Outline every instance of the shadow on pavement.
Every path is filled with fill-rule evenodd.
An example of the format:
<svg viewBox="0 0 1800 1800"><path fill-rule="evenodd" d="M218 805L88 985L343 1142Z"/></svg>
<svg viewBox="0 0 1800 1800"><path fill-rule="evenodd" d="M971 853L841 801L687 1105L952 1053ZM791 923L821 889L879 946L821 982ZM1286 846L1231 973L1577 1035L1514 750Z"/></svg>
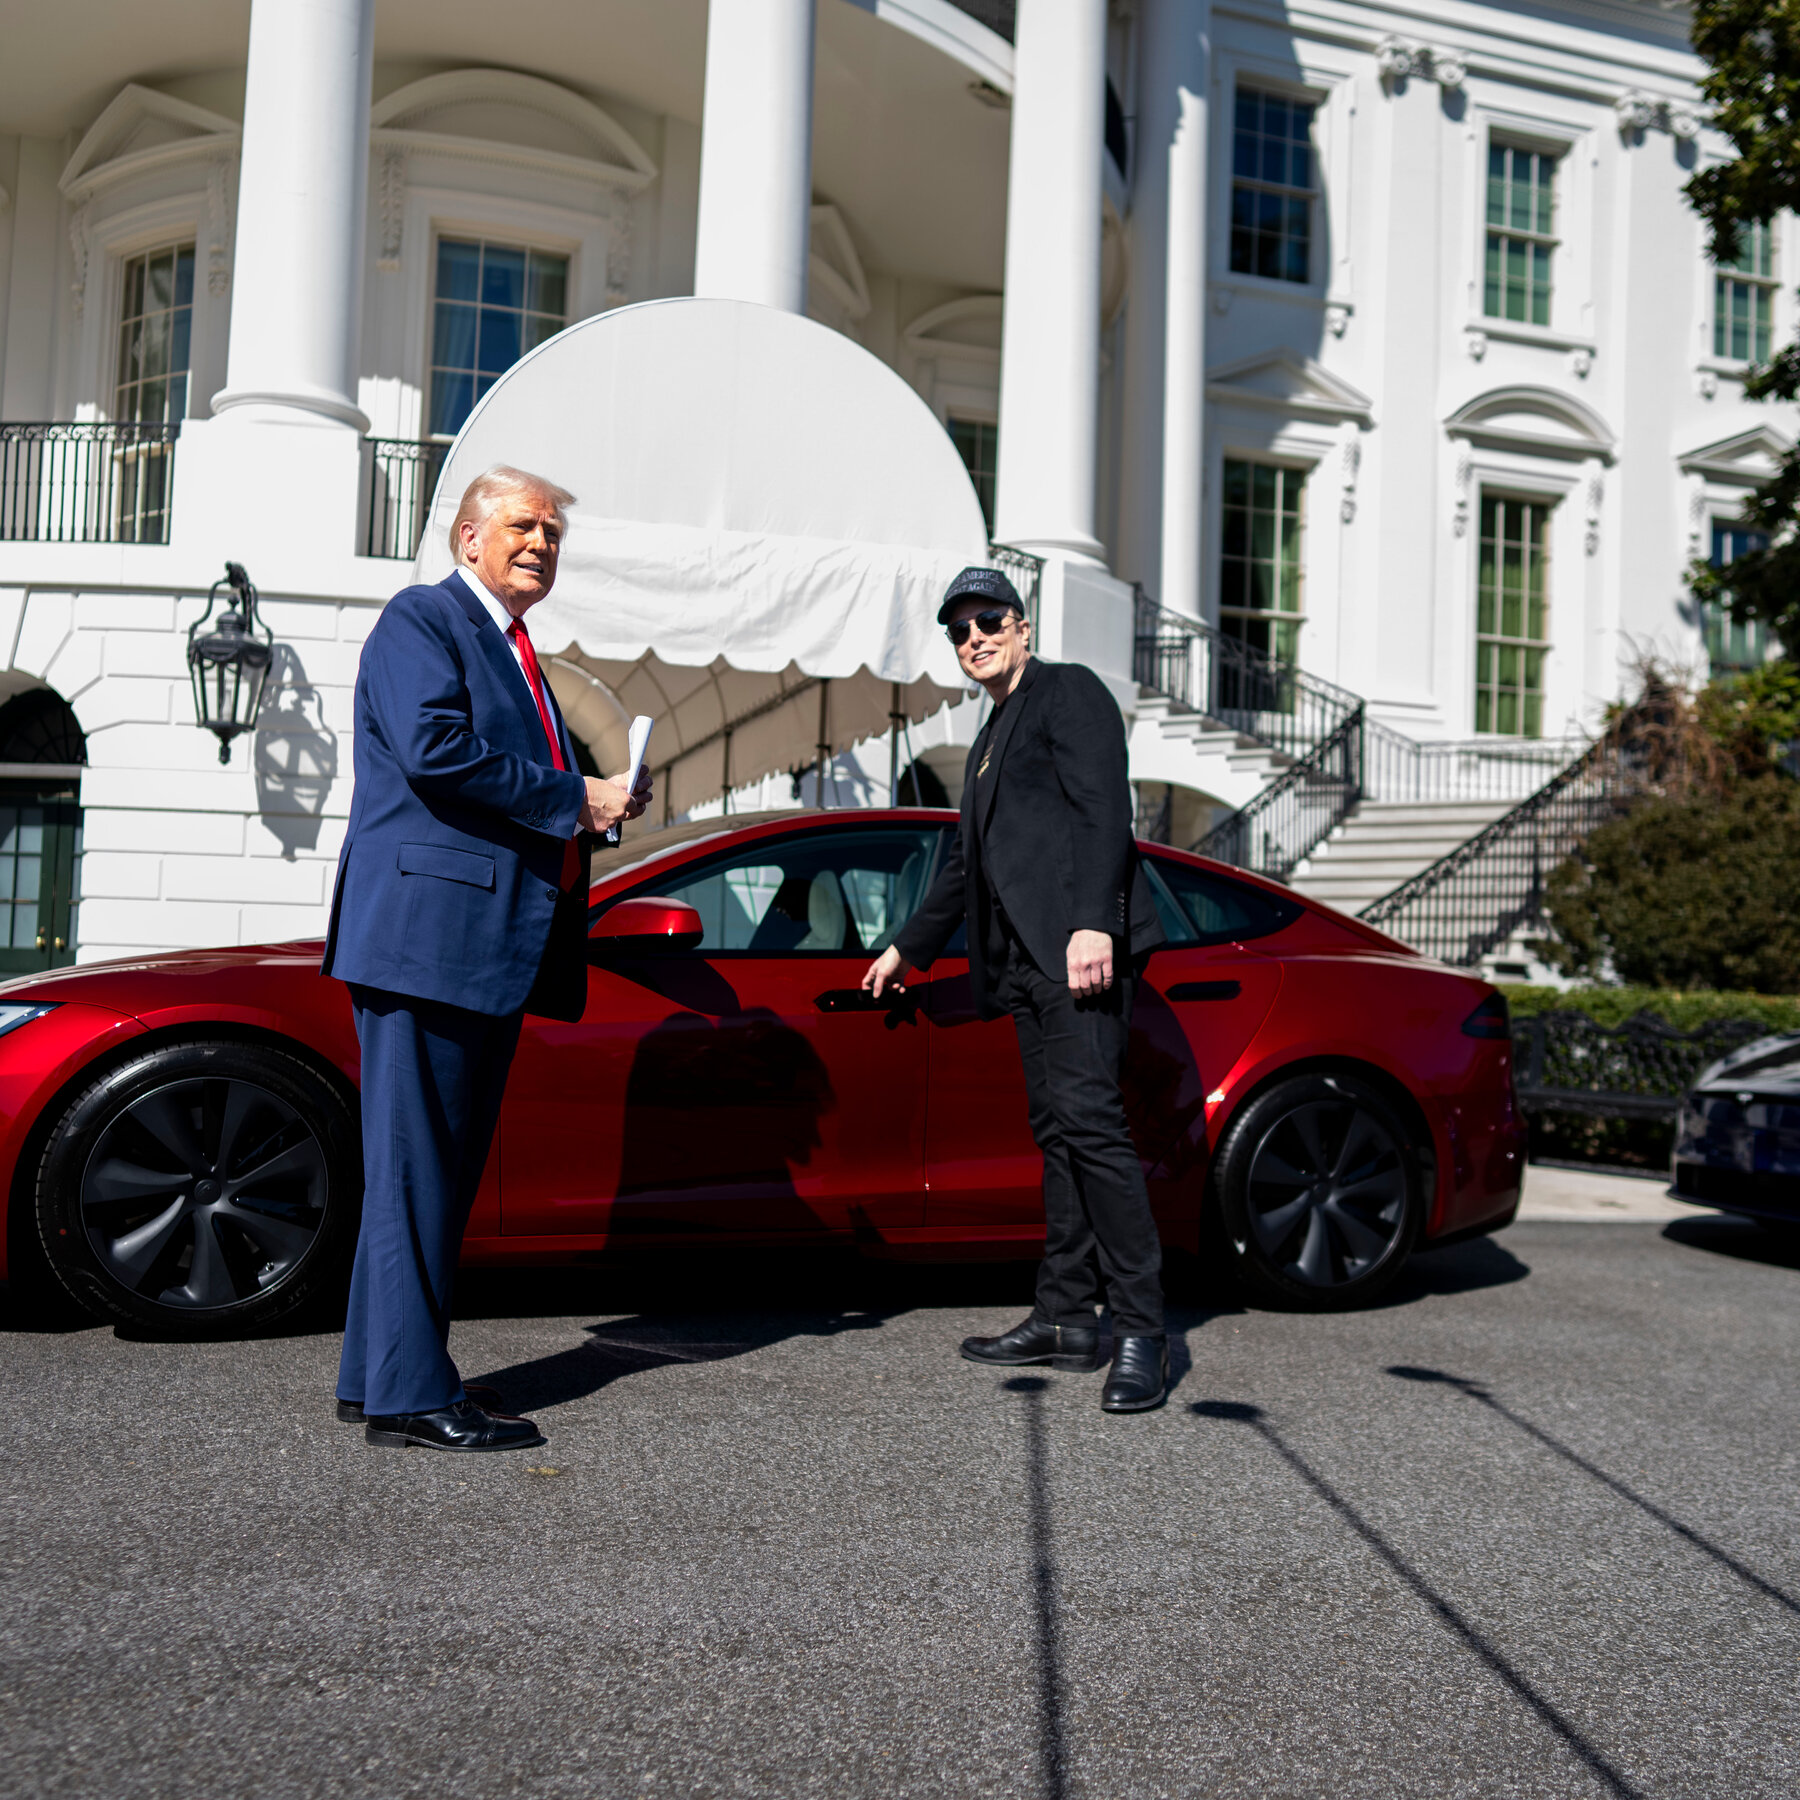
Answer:
<svg viewBox="0 0 1800 1800"><path fill-rule="evenodd" d="M1003 1380L1002 1390L1022 1396L1025 1413L1028 1526L1036 1645L1039 1728L1045 1800L1062 1800L1067 1791L1067 1756L1064 1725L1063 1668L1059 1585L1053 1544L1043 1396L1051 1381L1041 1376L1025 1375Z"/></svg>
<svg viewBox="0 0 1800 1800"><path fill-rule="evenodd" d="M1800 1220L1789 1226L1778 1221L1770 1227L1737 1215L1699 1215L1670 1221L1660 1235L1675 1244L1737 1259L1778 1267L1800 1269Z"/></svg>
<svg viewBox="0 0 1800 1800"><path fill-rule="evenodd" d="M1250 1427L1282 1458L1301 1480L1343 1520L1438 1619L1565 1742L1608 1792L1625 1800L1636 1800L1641 1792L1546 1698L1500 1652L1447 1598L1437 1592L1366 1519L1279 1434L1261 1407L1240 1402L1206 1401L1193 1404L1189 1410L1199 1418L1244 1424Z"/></svg>
<svg viewBox="0 0 1800 1800"><path fill-rule="evenodd" d="M1416 1251L1393 1286L1372 1303L1371 1311L1409 1304L1428 1297L1460 1294L1517 1282L1529 1276L1531 1267L1492 1237L1481 1237L1443 1248Z"/></svg>
<svg viewBox="0 0 1800 1800"><path fill-rule="evenodd" d="M1544 1429L1510 1409L1481 1383L1437 1370L1406 1365L1392 1365L1385 1372L1406 1381L1447 1386L1486 1407L1723 1566L1756 1591L1792 1612L1800 1615L1800 1602L1731 1556L1727 1551L1592 1463Z"/></svg>

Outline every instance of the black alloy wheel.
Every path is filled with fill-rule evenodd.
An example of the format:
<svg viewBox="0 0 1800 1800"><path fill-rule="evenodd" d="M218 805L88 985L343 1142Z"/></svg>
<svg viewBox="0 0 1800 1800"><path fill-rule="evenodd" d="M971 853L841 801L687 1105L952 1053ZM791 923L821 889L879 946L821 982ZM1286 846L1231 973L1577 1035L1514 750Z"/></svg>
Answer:
<svg viewBox="0 0 1800 1800"><path fill-rule="evenodd" d="M165 1045L121 1066L73 1099L51 1133L39 1171L37 1219L46 1254L61 1282L91 1313L171 1336L208 1336L254 1329L289 1313L339 1284L355 1228L360 1179L354 1121L342 1095L304 1062L259 1045L218 1042Z"/></svg>
<svg viewBox="0 0 1800 1800"><path fill-rule="evenodd" d="M1419 1234L1425 1191L1418 1150L1392 1105L1375 1086L1346 1075L1305 1075L1281 1081L1255 1099L1231 1124L1219 1149L1216 1170L1221 1219L1236 1272L1254 1292L1282 1304L1325 1311L1369 1303L1397 1277Z"/></svg>

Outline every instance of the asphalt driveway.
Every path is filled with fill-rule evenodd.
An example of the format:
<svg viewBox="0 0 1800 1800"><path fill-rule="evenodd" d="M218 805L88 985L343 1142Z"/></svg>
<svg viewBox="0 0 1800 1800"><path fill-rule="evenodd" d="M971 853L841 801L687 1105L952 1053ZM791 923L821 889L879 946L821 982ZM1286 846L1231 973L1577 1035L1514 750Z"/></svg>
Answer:
<svg viewBox="0 0 1800 1800"><path fill-rule="evenodd" d="M36 1796L1006 1796L1791 1795L1800 1789L1800 1257L1748 1226L1698 1215L1669 1224L1540 1222L1424 1258L1390 1305L1321 1319L1247 1310L1198 1288L1178 1311L1180 1382L1165 1412L1133 1419L1100 1414L1097 1377L999 1378L954 1357L960 1334L1012 1324L1029 1300L1029 1271L1012 1266L934 1271L775 1256L469 1281L453 1344L467 1376L491 1380L550 1432L548 1450L485 1460L369 1449L328 1408L337 1339L325 1333L194 1347L128 1341L103 1328L49 1329L0 1299L7 1409L0 1517L0 1763L8 1792Z"/></svg>

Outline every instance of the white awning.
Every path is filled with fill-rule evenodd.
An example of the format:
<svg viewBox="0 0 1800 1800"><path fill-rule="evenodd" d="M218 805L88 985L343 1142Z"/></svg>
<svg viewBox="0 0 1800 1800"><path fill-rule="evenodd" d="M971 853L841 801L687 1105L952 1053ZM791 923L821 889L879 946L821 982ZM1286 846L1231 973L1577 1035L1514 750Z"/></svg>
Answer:
<svg viewBox="0 0 1800 1800"><path fill-rule="evenodd" d="M986 560L985 525L969 478L944 428L904 380L846 337L803 318L740 302L682 299L620 309L571 326L502 376L477 407L449 452L422 541L414 578L439 580L450 565L448 527L467 482L497 462L543 475L576 494L555 591L531 613L532 634L572 726L610 772L624 762L624 722L640 711L657 719L650 758L674 812L764 775L814 761L821 740L836 752L886 729L895 703L914 722L969 691L934 614L946 584L961 566Z"/></svg>

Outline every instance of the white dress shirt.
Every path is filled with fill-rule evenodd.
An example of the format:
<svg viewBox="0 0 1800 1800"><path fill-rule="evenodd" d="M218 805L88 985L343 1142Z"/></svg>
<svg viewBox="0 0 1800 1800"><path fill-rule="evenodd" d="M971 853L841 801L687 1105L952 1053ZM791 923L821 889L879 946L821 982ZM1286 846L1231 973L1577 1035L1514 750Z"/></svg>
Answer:
<svg viewBox="0 0 1800 1800"><path fill-rule="evenodd" d="M530 683L526 676L517 638L511 631L515 618L502 602L491 592L473 569L465 565L458 565L457 572L501 632L511 652L529 691Z"/></svg>

